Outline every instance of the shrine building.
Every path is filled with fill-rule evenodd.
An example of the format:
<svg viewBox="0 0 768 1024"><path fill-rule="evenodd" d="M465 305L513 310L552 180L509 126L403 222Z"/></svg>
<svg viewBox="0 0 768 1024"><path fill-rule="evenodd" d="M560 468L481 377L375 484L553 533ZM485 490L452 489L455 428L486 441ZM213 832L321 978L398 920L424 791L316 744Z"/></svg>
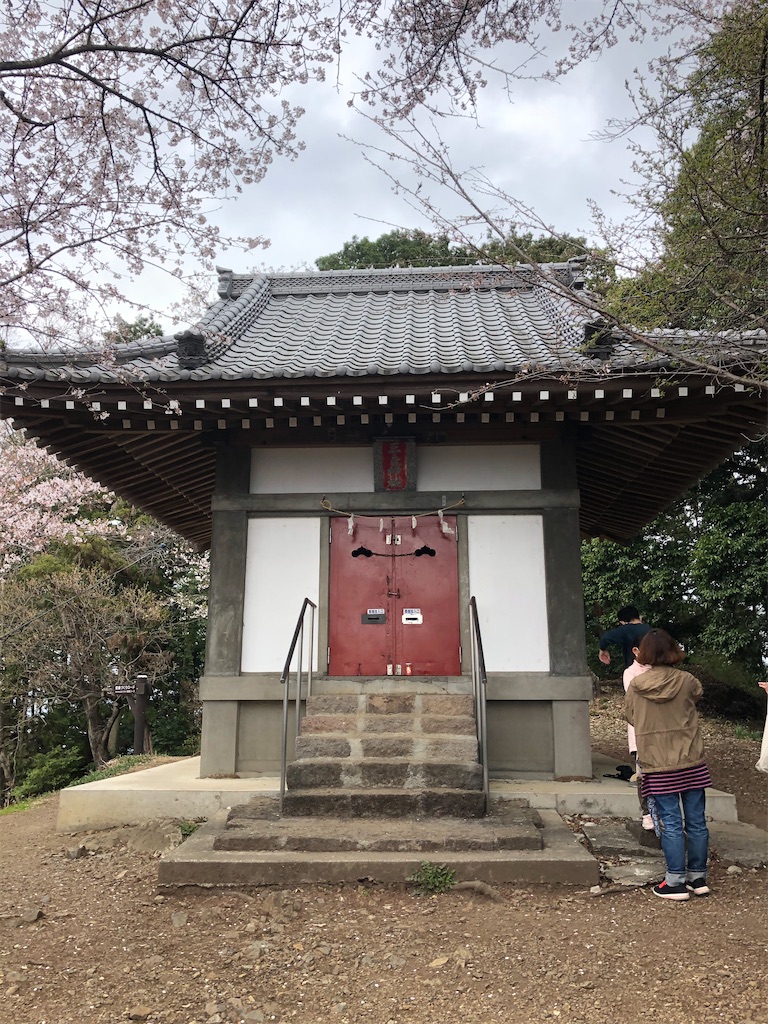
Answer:
<svg viewBox="0 0 768 1024"><path fill-rule="evenodd" d="M240 275L220 270L217 301L194 327L118 346L112 362L62 353L0 352L0 413L63 460L170 526L200 550L212 550L205 667L201 775L272 775L280 764L281 672L304 598L318 607L312 655L313 692L463 692L470 670L471 597L475 602L487 677L488 767L499 778L579 778L591 776L589 709L592 683L587 669L580 559L581 538L629 539L684 491L764 427L765 400L728 370L765 352L765 336L653 335L654 349L597 321L578 262L512 268L485 266ZM706 350L708 370L690 354Z"/></svg>

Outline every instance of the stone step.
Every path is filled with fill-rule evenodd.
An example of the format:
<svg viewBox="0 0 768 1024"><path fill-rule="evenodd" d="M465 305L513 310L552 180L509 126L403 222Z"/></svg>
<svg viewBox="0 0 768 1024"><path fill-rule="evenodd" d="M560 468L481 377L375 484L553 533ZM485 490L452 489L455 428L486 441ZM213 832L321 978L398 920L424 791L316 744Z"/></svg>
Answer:
<svg viewBox="0 0 768 1024"><path fill-rule="evenodd" d="M324 788L287 790L284 796L284 812L285 816L388 817L443 817L476 818L485 815L485 798L482 790L450 789L446 788L413 789L391 787L378 789L356 789Z"/></svg>
<svg viewBox="0 0 768 1024"><path fill-rule="evenodd" d="M288 790L319 788L348 788L379 789L387 787L406 789L482 789L482 768L477 761L451 762L393 757L389 758L316 758L297 759L287 766L286 779Z"/></svg>
<svg viewBox="0 0 768 1024"><path fill-rule="evenodd" d="M409 715L465 716L474 717L473 700L471 694L447 694L433 693L429 694L398 692L392 693L311 695L307 702L307 713L311 715L317 714L346 715L368 714L372 715Z"/></svg>
<svg viewBox="0 0 768 1024"><path fill-rule="evenodd" d="M457 882L484 882L488 884L526 885L543 883L587 888L600 882L599 863L582 845L553 809L539 810L543 826L539 831L543 847L534 849L473 849L455 852L445 848L431 857L424 855L429 851L391 852L368 849L345 851L313 851L305 848L269 850L215 849L226 829L227 811L218 812L182 844L162 856L158 870L158 885L161 892L171 893L187 887L238 889L264 885L293 886L312 884L357 883L364 878L391 885L403 886L425 860L436 860L454 872ZM358 831L365 821L345 822L343 831L333 819L333 824L342 836ZM419 824L410 819L401 823L407 831ZM434 830L439 824L431 818L425 825ZM273 821L267 823L265 830L275 828ZM468 823L480 825L493 818Z"/></svg>
<svg viewBox="0 0 768 1024"><path fill-rule="evenodd" d="M369 735L351 737L337 734L317 734L301 734L296 740L294 757L298 760L316 758L406 758L414 760L468 761L477 759L477 742L475 736L420 735L396 733Z"/></svg>
<svg viewBox="0 0 768 1024"><path fill-rule="evenodd" d="M434 734L475 736L476 732L474 717L463 715L415 715L401 714L373 715L365 713L328 714L311 712L302 719L301 730L303 734L337 734L346 735L390 733L399 733L415 735L430 735Z"/></svg>
<svg viewBox="0 0 768 1024"><path fill-rule="evenodd" d="M312 695L323 695L370 694L379 693L389 694L468 695L473 694L473 683L470 675L449 677L429 676L336 676L329 677L321 674L313 674Z"/></svg>
<svg viewBox="0 0 768 1024"><path fill-rule="evenodd" d="M542 822L537 810L521 809L502 816L496 814L480 819L457 819L435 818L415 821L411 819L365 819L356 821L353 829L349 829L349 822L335 817L320 818L314 817L273 819L249 815L247 808L234 808L230 813L225 827L213 842L214 850L246 851L365 852L414 852L429 854L451 851L540 850L542 846Z"/></svg>

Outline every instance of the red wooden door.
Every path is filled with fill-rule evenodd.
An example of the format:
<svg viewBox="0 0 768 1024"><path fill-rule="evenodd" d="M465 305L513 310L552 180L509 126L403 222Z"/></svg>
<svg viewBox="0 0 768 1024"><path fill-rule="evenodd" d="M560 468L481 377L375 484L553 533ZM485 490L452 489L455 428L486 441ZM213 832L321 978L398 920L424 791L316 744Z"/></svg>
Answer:
<svg viewBox="0 0 768 1024"><path fill-rule="evenodd" d="M329 675L459 675L460 669L457 538L455 517L444 517L450 533L444 532L437 516L424 516L412 521L411 517L356 518L350 534L348 520L338 518L331 521L330 595L329 606Z"/></svg>

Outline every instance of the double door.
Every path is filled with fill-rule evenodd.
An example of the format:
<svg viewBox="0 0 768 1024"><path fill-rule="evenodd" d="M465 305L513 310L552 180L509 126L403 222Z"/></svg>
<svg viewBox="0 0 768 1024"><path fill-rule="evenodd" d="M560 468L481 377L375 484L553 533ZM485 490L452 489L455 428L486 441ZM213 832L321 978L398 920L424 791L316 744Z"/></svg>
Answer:
<svg viewBox="0 0 768 1024"><path fill-rule="evenodd" d="M455 516L385 517L341 518L331 519L330 593L329 598L329 674L343 676L409 676L460 675L457 527Z"/></svg>

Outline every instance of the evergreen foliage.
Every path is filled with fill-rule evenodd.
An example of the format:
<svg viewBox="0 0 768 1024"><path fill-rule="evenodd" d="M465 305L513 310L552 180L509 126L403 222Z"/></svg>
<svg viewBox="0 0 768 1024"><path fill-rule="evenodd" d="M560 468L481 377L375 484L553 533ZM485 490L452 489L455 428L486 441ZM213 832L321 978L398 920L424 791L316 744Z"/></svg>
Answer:
<svg viewBox="0 0 768 1024"><path fill-rule="evenodd" d="M593 669L603 675L611 673L596 662L597 637L615 624L615 610L630 602L638 607L647 622L667 629L685 646L693 663L703 668L722 693L716 701L719 711L728 711L727 693L733 689L734 713L745 704L738 691L747 693L747 703L756 714L761 704L755 682L764 677L768 649L768 442L764 440L734 455L706 477L626 546L599 540L583 542L582 555L588 642Z"/></svg>
<svg viewBox="0 0 768 1024"><path fill-rule="evenodd" d="M719 30L694 51L694 67L674 94L662 98L653 118L660 148L654 153L645 153L641 165L649 184L638 196L638 207L658 217L659 258L637 276L623 281L614 292L612 307L619 320L643 328L666 328L732 330L768 329L768 11L762 1L748 0L733 6Z"/></svg>
<svg viewBox="0 0 768 1024"><path fill-rule="evenodd" d="M203 663L208 557L193 554L183 541L146 515L59 464L18 432L0 437L6 472L0 486L0 508L9 511L1 526L6 558L0 569L0 806L17 795L57 788L78 775L89 761L99 766L133 745L133 720L125 698L114 693L115 682L132 682L139 671L148 674L153 689L147 708L148 738L155 752L176 755L196 754L199 745L200 709L197 686ZM19 503L17 494L38 493L40 502Z"/></svg>
<svg viewBox="0 0 768 1024"><path fill-rule="evenodd" d="M431 234L419 229L396 229L373 240L366 237L353 236L338 252L319 257L314 261L319 270L337 270L400 267L444 266L460 266L478 264L517 264L523 256L536 263L561 262L584 253L586 248L586 239L580 236L565 236L543 235L536 238L531 232L509 235L505 242L490 237L476 246L454 241L446 234Z"/></svg>

